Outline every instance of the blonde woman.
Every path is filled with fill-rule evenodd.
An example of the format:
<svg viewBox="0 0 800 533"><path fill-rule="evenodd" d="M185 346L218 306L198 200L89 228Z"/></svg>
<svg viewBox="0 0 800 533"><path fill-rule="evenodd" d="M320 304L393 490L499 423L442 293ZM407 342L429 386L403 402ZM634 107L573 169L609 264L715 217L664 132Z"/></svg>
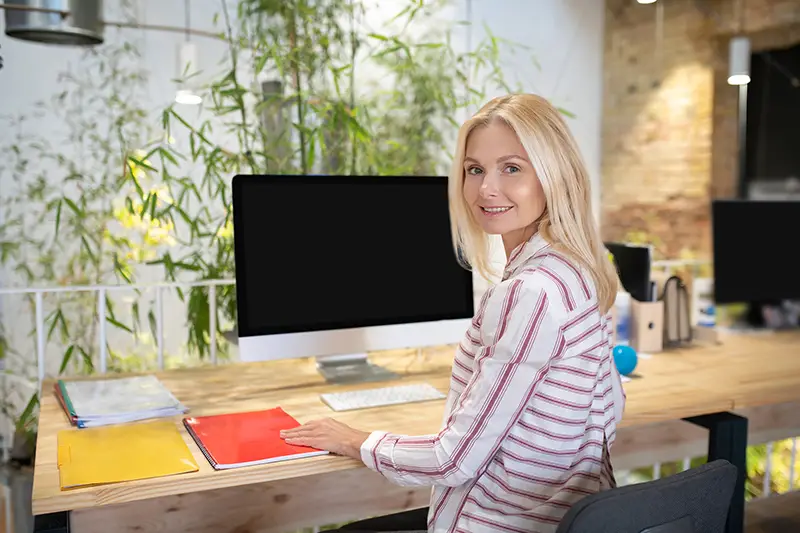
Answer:
<svg viewBox="0 0 800 533"><path fill-rule="evenodd" d="M514 93L491 101L461 127L450 178L450 206L455 248L471 268L490 278L489 235L501 235L507 259L500 281L488 290L456 353L442 431L434 435L406 436L379 431L363 432L329 419L310 422L283 435L287 442L312 446L361 460L370 468L398 485L433 486L429 508L351 524L346 531L512 532L529 533L553 532L570 506L586 495L616 486L609 454L626 399L611 354L607 314L616 296L618 279L599 237L591 207L590 180L575 142L560 113L541 96Z"/></svg>

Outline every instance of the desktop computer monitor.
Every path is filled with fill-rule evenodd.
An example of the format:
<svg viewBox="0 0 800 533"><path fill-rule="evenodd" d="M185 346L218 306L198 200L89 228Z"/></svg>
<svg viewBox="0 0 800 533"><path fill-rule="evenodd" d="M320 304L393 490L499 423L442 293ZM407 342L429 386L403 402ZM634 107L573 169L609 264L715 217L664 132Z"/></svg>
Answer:
<svg viewBox="0 0 800 533"><path fill-rule="evenodd" d="M648 245L639 245L623 243L608 242L604 245L613 256L622 287L634 300L645 302L654 300L651 278L652 248Z"/></svg>
<svg viewBox="0 0 800 533"><path fill-rule="evenodd" d="M785 301L800 300L800 223L800 201L717 200L712 203L712 222L714 289L714 299L718 304L746 303L754 307L777 304Z"/></svg>
<svg viewBox="0 0 800 533"><path fill-rule="evenodd" d="M474 313L473 274L459 265L452 245L446 177L364 176L237 175L233 180L233 212L239 355L245 361L316 356L321 372L332 381L375 380L390 376L365 360L367 351L419 347L460 342Z"/></svg>

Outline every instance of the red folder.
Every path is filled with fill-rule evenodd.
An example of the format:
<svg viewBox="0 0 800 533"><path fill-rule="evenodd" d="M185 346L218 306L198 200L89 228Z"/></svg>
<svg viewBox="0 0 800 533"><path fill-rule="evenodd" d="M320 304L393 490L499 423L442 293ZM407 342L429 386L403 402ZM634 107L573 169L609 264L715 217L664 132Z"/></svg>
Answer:
<svg viewBox="0 0 800 533"><path fill-rule="evenodd" d="M280 408L266 410L184 418L183 423L214 469L228 469L326 454L329 452L307 447L287 444L280 436L280 431L296 427L300 425L295 419Z"/></svg>

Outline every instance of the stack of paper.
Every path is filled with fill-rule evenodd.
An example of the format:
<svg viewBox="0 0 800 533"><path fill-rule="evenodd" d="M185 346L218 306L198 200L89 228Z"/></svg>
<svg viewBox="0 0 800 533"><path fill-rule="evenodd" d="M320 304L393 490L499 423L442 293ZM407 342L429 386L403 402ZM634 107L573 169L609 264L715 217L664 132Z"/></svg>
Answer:
<svg viewBox="0 0 800 533"><path fill-rule="evenodd" d="M213 467L218 470L242 467L326 454L329 452L308 447L287 444L280 436L280 431L297 427L300 423L280 408L267 410L185 418L184 425Z"/></svg>
<svg viewBox="0 0 800 533"><path fill-rule="evenodd" d="M55 387L56 396L73 424L81 428L95 427L163 417L168 417L182 414L188 411L155 376L139 376L123 378L95 380L71 381L59 380Z"/></svg>
<svg viewBox="0 0 800 533"><path fill-rule="evenodd" d="M80 430L74 429L63 430L58 433L58 463L61 489L65 489L91 485L135 480L198 471L199 467L182 437L175 422L170 420L157 421Z"/></svg>

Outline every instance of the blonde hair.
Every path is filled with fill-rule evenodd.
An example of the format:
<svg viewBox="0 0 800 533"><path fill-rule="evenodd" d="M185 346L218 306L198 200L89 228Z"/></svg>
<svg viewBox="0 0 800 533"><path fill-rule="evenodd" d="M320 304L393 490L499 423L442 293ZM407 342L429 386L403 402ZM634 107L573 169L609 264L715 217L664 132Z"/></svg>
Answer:
<svg viewBox="0 0 800 533"><path fill-rule="evenodd" d="M516 133L532 164L544 192L546 207L538 222L538 233L557 250L572 258L588 270L596 286L598 303L603 313L608 312L614 302L618 288L618 275L603 244L592 212L590 179L577 145L560 112L542 97L530 94L514 94L492 99L460 127L449 183L449 201L454 248L459 259L466 268L473 269L489 281L495 275L490 260L490 240L474 218L472 212L463 195L465 149L469 135L476 128L499 119Z"/></svg>

